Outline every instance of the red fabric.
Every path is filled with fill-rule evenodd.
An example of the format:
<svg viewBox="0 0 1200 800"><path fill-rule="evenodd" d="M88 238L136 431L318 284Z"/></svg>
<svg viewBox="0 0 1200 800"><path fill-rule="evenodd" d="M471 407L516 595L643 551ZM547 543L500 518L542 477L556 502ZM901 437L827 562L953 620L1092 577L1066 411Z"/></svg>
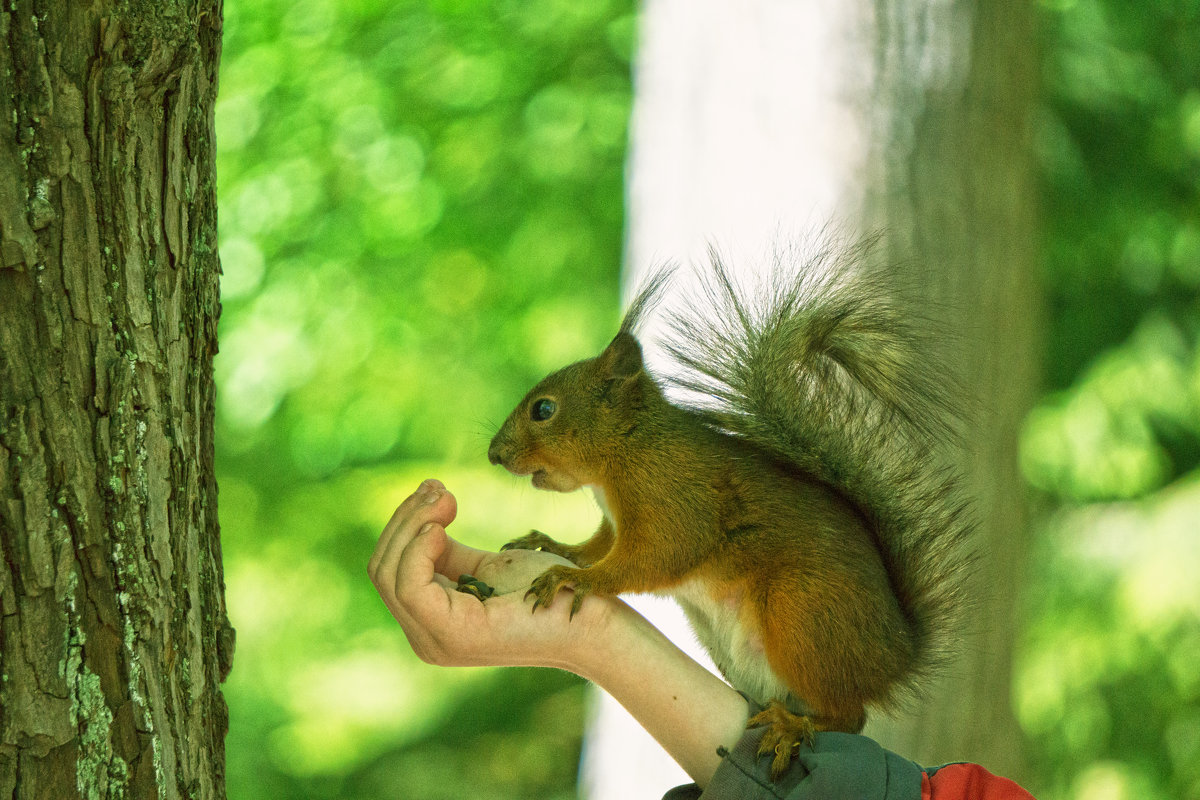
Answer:
<svg viewBox="0 0 1200 800"><path fill-rule="evenodd" d="M921 800L1034 800L1033 796L1011 780L993 775L980 765L971 763L958 763L941 767L931 776L927 773L922 774Z"/></svg>

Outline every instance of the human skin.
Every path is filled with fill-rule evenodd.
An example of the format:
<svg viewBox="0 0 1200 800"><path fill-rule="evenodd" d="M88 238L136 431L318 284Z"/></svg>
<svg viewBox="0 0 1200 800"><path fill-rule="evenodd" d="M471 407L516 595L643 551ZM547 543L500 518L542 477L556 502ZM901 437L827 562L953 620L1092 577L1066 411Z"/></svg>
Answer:
<svg viewBox="0 0 1200 800"><path fill-rule="evenodd" d="M588 595L573 617L569 614L573 596L562 590L550 605L535 610L523 590L534 576L561 559L545 552L516 550L495 553L464 546L445 533L457 514L457 499L437 480L429 479L400 504L384 528L367 568L372 582L418 656L427 663L443 666L538 666L565 669L596 683L624 706L702 788L720 764L717 747L732 748L744 732L750 709L744 698L673 645L665 636L618 598ZM460 574L477 576L502 592L484 601L455 589Z"/></svg>

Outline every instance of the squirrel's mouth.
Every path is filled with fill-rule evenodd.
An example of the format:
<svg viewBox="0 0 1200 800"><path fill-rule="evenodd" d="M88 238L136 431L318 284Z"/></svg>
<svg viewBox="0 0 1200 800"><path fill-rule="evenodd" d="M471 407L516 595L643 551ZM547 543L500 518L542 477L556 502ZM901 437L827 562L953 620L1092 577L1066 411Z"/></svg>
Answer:
<svg viewBox="0 0 1200 800"><path fill-rule="evenodd" d="M552 465L542 466L543 462L535 458L527 459L521 458L510 461L498 459L494 462L500 464L513 475L518 477L529 476L532 484L535 488L557 492L568 492L578 488L579 483L571 474L560 471Z"/></svg>
<svg viewBox="0 0 1200 800"><path fill-rule="evenodd" d="M573 491L579 487L579 483L570 475L566 473L541 468L535 470L531 473L531 482L535 488L564 493Z"/></svg>

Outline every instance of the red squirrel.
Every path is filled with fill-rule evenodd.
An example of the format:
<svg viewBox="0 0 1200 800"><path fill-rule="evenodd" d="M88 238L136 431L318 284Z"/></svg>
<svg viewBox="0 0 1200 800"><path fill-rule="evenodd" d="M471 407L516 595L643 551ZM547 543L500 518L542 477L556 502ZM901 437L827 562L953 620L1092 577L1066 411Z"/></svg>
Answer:
<svg viewBox="0 0 1200 800"><path fill-rule="evenodd" d="M595 535L579 545L564 545L536 530L505 546L554 552L577 566L552 566L533 581L534 610L549 604L562 587L574 589L573 614L587 594L654 593L673 597L685 612L698 638L731 685L766 708L749 722L771 726L762 743L776 777L788 767L796 745L823 730L860 732L869 706L888 709L946 656L963 599L964 541L974 524L956 473L937 456L954 437L958 417L949 379L927 352L927 325L899 302L885 270L868 265L872 241L846 246L828 243L790 271L782 264L765 292L744 293L715 254L705 279L707 301L671 317L673 336L666 348L682 372L669 380L701 400L674 404L646 368L635 330L671 278L663 270L633 302L614 339L599 355L562 368L543 379L524 397L491 440L488 459L550 491L591 488L604 514Z"/></svg>

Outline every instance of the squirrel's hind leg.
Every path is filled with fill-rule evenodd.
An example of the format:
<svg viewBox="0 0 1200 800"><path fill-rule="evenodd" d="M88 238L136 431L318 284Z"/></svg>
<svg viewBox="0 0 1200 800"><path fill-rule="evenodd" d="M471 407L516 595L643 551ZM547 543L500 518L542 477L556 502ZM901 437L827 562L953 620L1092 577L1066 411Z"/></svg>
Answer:
<svg viewBox="0 0 1200 800"><path fill-rule="evenodd" d="M794 756L801 745L813 746L817 732L827 730L854 732L860 731L865 723L865 712L856 719L836 719L797 714L789 710L779 700L772 700L764 710L752 716L747 723L747 729L768 725L758 749L758 756L773 755L770 772L772 780L778 780L788 769Z"/></svg>

